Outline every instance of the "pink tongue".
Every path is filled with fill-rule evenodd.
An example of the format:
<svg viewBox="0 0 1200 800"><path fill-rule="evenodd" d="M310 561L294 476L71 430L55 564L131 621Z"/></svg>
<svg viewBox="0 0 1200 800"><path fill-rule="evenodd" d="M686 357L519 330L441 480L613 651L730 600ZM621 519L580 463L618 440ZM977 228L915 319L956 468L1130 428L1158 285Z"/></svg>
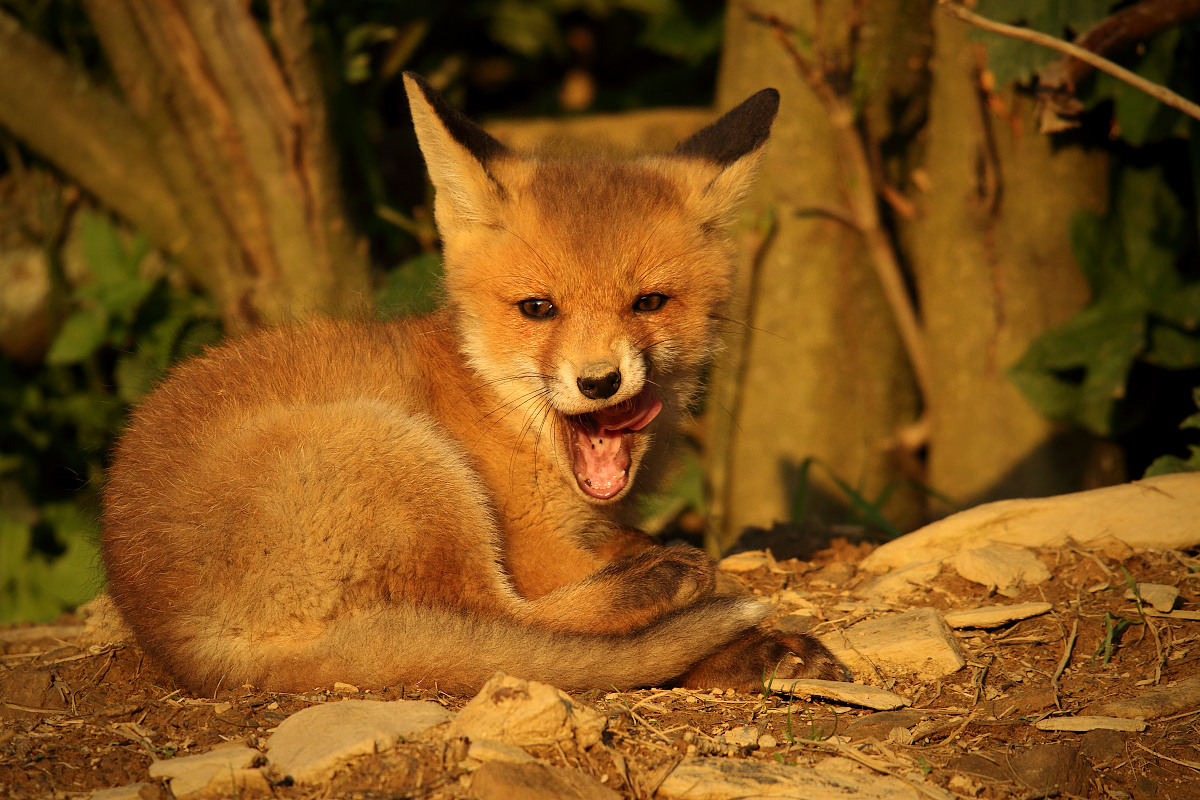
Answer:
<svg viewBox="0 0 1200 800"><path fill-rule="evenodd" d="M655 418L662 408L661 401L646 389L640 394L617 406L591 413L596 426L588 428L576 426L574 471L580 486L585 493L599 499L607 499L616 495L623 489L628 479L627 471L631 462L628 446L623 435L643 428Z"/></svg>

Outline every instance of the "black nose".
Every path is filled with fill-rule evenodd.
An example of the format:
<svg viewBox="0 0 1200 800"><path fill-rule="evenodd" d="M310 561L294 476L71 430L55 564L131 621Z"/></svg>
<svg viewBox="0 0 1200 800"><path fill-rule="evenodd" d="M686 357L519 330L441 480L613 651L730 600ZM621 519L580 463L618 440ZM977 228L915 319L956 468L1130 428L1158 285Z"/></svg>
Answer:
<svg viewBox="0 0 1200 800"><path fill-rule="evenodd" d="M621 376L618 370L613 369L601 375L585 375L577 378L577 384L580 391L584 396L590 399L606 399L613 396L619 389L621 382Z"/></svg>

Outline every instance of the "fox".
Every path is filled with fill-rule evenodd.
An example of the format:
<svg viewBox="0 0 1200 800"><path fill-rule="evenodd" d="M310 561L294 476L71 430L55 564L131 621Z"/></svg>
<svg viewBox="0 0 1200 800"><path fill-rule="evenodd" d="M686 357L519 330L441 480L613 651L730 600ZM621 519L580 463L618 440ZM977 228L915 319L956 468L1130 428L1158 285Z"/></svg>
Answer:
<svg viewBox="0 0 1200 800"><path fill-rule="evenodd" d="M760 691L765 677L845 679L843 667L814 636L766 628L767 604L717 589L715 562L698 547L662 544L632 525L631 498L663 474L673 433L693 407L730 301L734 258L731 228L751 184L778 109L778 91L763 89L665 154L622 159L587 155L557 158L513 151L450 105L420 75L403 75L418 143L434 190L433 210L442 243L444 304L428 315L388 320L322 320L269 328L230 339L175 367L134 411L114 450L103 490L101 553L110 595L142 650L181 687L201 695L246 684L265 691L298 692L342 682L360 687L429 686L451 693L476 691L497 670L570 690L667 685Z"/></svg>

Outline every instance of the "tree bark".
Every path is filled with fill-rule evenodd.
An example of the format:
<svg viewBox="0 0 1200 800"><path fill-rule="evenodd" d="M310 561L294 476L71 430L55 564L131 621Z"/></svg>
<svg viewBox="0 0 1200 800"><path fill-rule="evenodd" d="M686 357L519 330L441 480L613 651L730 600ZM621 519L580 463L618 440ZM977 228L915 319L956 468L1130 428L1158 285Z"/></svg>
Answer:
<svg viewBox="0 0 1200 800"><path fill-rule="evenodd" d="M228 327L236 330L316 313L341 314L370 308L366 255L345 223L336 169L302 0L271 0L273 41L267 40L248 3L226 0L84 0L125 101L88 85L85 77L50 50L0 18L0 41L20 44L0 49L0 60L16 61L5 79L37 83L38 56L53 65L52 79L41 79L37 108L66 108L65 135L21 122L19 108L0 102L0 122L150 236L154 244L175 255L188 276L213 293ZM85 159L75 151L90 149L97 154Z"/></svg>
<svg viewBox="0 0 1200 800"><path fill-rule="evenodd" d="M729 546L747 526L767 527L789 519L801 463L812 457L872 501L903 476L887 455L888 443L918 416L918 400L909 364L862 233L848 223L847 164L836 161L840 134L767 25L755 21L741 3L729 7L717 105L728 108L762 86L777 86L783 98L749 214L760 222L745 233L739 304L732 315L748 321L746 327L730 330L728 353L715 374L709 411L709 459L717 549ZM805 0L754 3L752 12L770 12L808 34L844 80L855 67L868 70L867 117L878 121L877 136L887 135L884 105L913 70L907 65L905 16L900 3L815 3ZM809 470L808 512L830 523L840 522L851 499L820 470ZM920 500L911 489L899 488L882 511L900 526L914 526L921 518ZM855 16L864 5L869 24L856 25ZM769 215L775 221L769 232L762 223Z"/></svg>
<svg viewBox="0 0 1200 800"><path fill-rule="evenodd" d="M920 213L911 230L911 252L929 345L933 388L929 397L928 482L938 492L965 506L1002 498L1051 495L1081 489L1093 444L1083 434L1066 432L1045 419L1024 400L1005 373L1036 336L1066 320L1086 302L1088 289L1071 251L1068 222L1078 208L1102 212L1106 206L1107 166L1102 153L1036 133L1031 102L1009 89L988 96L980 81L985 55L981 46L968 41L966 23L935 13L935 47L929 120L924 136L929 191L914 198Z"/></svg>

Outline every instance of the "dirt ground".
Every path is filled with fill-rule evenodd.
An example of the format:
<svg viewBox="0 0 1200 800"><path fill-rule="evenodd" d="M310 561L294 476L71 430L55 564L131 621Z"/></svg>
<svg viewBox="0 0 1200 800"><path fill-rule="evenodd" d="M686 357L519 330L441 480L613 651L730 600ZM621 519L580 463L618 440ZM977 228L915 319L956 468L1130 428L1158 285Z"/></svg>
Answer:
<svg viewBox="0 0 1200 800"><path fill-rule="evenodd" d="M670 770L686 755L717 755L808 766L835 756L878 774L923 777L952 796L991 799L1050 797L1200 799L1200 706L1148 722L1144 732L1045 733L1032 724L1048 716L1089 713L1101 704L1200 675L1200 621L1141 615L1126 596L1126 573L1136 581L1178 586L1180 612L1200 610L1200 560L1193 554L1068 547L1039 553L1054 577L1002 598L946 569L926 587L890 606L858 599L851 589L866 577L854 568L864 549L846 545L822 552L813 561L787 560L740 576L756 594L775 598L782 615L792 610L783 598L801 596L819 609L811 621L818 633L892 610L930 605L944 611L1000 603L1049 601L1054 611L995 630L957 632L969 664L958 672L932 683L900 678L882 683L913 702L908 710L879 712L763 694L669 690L579 693L574 697L610 717L604 742L583 752L571 745L529 750L544 763L584 772L628 798L651 799ZM266 694L247 687L200 699L178 690L131 644L80 645L78 618L65 618L57 626L0 629L0 795L16 798L78 797L102 788L147 781L150 761L203 751L232 740L257 747L286 716L305 707L344 697L433 700L455 711L470 698L396 686L381 692L321 691L303 695ZM271 786L271 795L282 798L446 798L471 796L461 747L430 739L355 760L323 787ZM145 795L171 796L156 783Z"/></svg>

